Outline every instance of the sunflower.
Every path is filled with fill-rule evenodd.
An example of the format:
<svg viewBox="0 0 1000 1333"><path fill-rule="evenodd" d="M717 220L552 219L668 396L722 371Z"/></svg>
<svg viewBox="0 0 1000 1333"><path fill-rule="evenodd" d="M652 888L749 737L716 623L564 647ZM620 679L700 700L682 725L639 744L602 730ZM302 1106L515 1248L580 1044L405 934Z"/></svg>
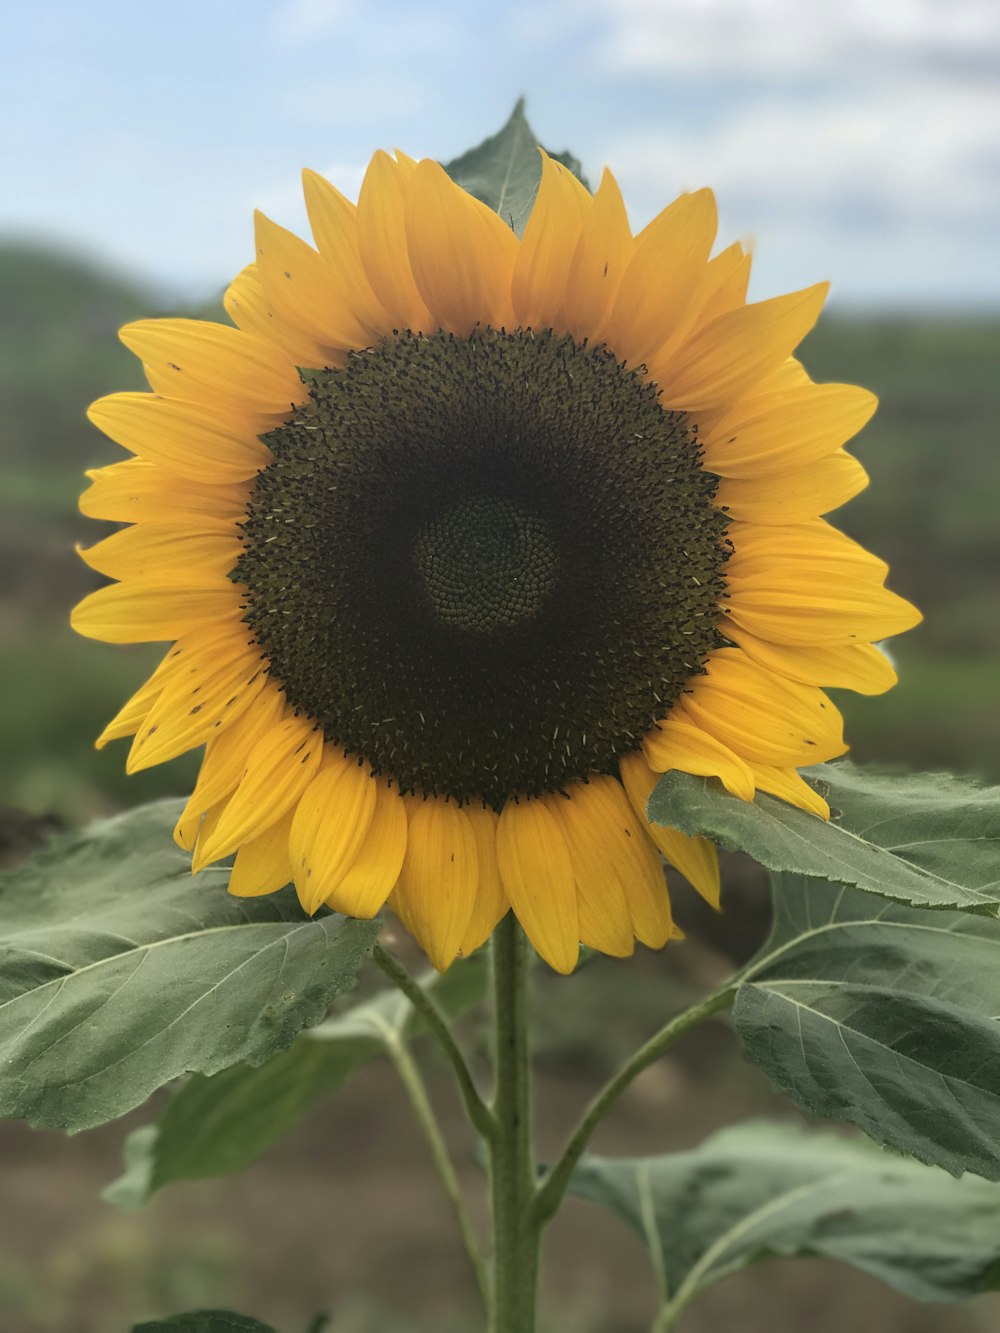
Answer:
<svg viewBox="0 0 1000 1333"><path fill-rule="evenodd" d="M303 174L314 247L258 215L255 259L224 297L232 326L173 318L129 324L120 336L143 364L152 393L116 393L92 405L90 420L135 457L95 472L80 505L90 517L130 524L82 553L89 566L114 580L75 608L75 629L108 642L174 641L161 664L97 741L133 735L129 772L204 745L200 774L175 831L196 869L234 854L231 893L263 895L294 881L302 905L369 919L388 901L439 969L480 946L511 907L539 953L560 973L573 970L580 943L617 957L676 937L660 854L717 906L720 873L712 844L647 822L646 801L659 775L673 769L714 778L747 802L759 789L823 817L828 807L795 770L843 754L842 721L822 685L878 694L894 683L893 667L873 643L916 624L916 610L883 586L887 567L821 518L864 487L865 471L842 447L873 414L875 397L856 386L812 383L792 353L819 316L825 285L747 305L750 257L738 243L712 256L717 214L710 190L682 195L635 236L611 173L592 196L566 168L545 156L537 200L521 238L433 162L375 154L355 206L317 174Z"/></svg>

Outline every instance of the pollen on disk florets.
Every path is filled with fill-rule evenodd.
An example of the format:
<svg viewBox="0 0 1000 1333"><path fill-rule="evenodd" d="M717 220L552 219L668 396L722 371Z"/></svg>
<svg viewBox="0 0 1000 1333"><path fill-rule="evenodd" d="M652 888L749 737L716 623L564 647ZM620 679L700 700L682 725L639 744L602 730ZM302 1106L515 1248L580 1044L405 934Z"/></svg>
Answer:
<svg viewBox="0 0 1000 1333"><path fill-rule="evenodd" d="M726 520L711 503L717 480L701 468L698 444L683 415L663 409L653 385L619 365L609 351L551 335L478 329L470 336L399 334L311 379L309 401L268 438L276 458L257 478L244 527L244 552L233 576L249 589L244 615L290 702L318 723L328 741L356 753L407 790L502 805L511 795L556 790L593 772L608 772L662 716L717 643Z"/></svg>

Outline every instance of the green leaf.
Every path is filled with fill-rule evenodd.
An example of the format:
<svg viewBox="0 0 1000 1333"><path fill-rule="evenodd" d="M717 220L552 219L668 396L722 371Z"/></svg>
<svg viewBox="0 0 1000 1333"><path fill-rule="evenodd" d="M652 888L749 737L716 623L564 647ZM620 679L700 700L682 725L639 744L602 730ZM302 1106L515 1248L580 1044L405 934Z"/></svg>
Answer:
<svg viewBox="0 0 1000 1333"><path fill-rule="evenodd" d="M235 1172L248 1166L324 1097L329 1096L361 1068L385 1051L388 1042L418 1036L425 1028L408 1000L394 988L331 1018L301 1035L292 1047L256 1069L242 1064L209 1078L191 1076L171 1099L157 1122L134 1131L125 1142L125 1173L104 1191L105 1200L126 1209L142 1206L155 1191L172 1182L207 1178ZM484 954L456 963L444 974L430 973L420 981L446 1015L455 1018L483 998L488 980Z"/></svg>
<svg viewBox="0 0 1000 1333"><path fill-rule="evenodd" d="M73 1132L114 1119L144 1101L157 1088L189 1070L211 1075L240 1061L259 1064L289 1046L302 1027L321 1021L335 995L353 986L361 963L374 946L379 923L351 921L328 913L311 920L304 916L291 890L257 899L235 899L227 893L228 870L212 868L193 878L188 856L175 847L169 834L181 808L177 801L146 806L57 841L18 871L0 878L0 1114Z"/></svg>
<svg viewBox="0 0 1000 1333"><path fill-rule="evenodd" d="M180 1330L184 1333L276 1333L275 1329L256 1320L230 1311L209 1310L177 1315L164 1319L133 1326L132 1333L176 1333Z"/></svg>
<svg viewBox="0 0 1000 1333"><path fill-rule="evenodd" d="M820 786L835 812L829 823L762 793L750 804L725 792L717 782L675 772L664 775L651 795L647 812L652 822L708 837L727 849L745 851L767 867L845 884L916 906L996 913L1000 900L1000 788L984 789L969 781L945 775L890 775L842 761L804 771Z"/></svg>
<svg viewBox="0 0 1000 1333"><path fill-rule="evenodd" d="M954 1172L969 1170L1000 1181L1000 921L975 915L915 910L849 889L792 876L774 877L775 917L773 935L746 971L735 1002L734 1021L748 1058L762 1067L774 1083L812 1114L856 1124L878 1142Z"/></svg>
<svg viewBox="0 0 1000 1333"><path fill-rule="evenodd" d="M507 221L518 236L522 235L537 193L541 177L541 159L538 151L539 143L525 116L524 100L520 98L506 124L498 133L444 166L445 170L453 180ZM586 185L579 161L569 153L548 153L571 171Z"/></svg>
<svg viewBox="0 0 1000 1333"><path fill-rule="evenodd" d="M851 1264L917 1300L957 1301L1000 1286L1000 1188L970 1176L958 1181L939 1170L890 1156L864 1141L786 1124L752 1122L719 1132L693 1151L646 1159L583 1159L569 1186L574 1193L616 1211L641 1235L650 1250L665 1304L674 1315L708 1286L753 1263L779 1256L818 1256Z"/></svg>

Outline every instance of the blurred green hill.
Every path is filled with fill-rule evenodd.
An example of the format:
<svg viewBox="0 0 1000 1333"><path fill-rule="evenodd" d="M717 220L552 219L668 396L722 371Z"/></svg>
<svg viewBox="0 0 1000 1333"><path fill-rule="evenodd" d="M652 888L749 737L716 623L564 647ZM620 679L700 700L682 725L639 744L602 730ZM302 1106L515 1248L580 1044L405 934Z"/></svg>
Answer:
<svg viewBox="0 0 1000 1333"><path fill-rule="evenodd" d="M80 820L98 811L182 790L193 764L125 779L121 746L97 754L92 740L161 654L145 647L128 652L79 639L67 626L69 607L99 581L74 556L75 543L92 544L106 529L81 517L76 510L85 468L112 463L125 455L86 421L85 406L106 391L143 388L142 369L116 338L122 322L163 312L149 293L84 261L34 246L0 244L0 743L0 803Z"/></svg>
<svg viewBox="0 0 1000 1333"><path fill-rule="evenodd" d="M4 505L23 500L38 510L57 514L76 486L83 448L96 437L80 417L80 406L118 381L141 388L141 373L115 336L120 324L150 311L150 296L121 279L102 273L81 262L40 249L0 245L0 431Z"/></svg>
<svg viewBox="0 0 1000 1333"><path fill-rule="evenodd" d="M190 759L126 779L123 742L97 755L92 740L160 655L156 649L110 647L76 639L65 624L70 605L97 582L72 554L75 541L94 542L99 528L75 513L83 470L124 456L85 421L85 405L104 392L143 387L139 367L114 336L121 323L165 312L153 296L125 280L45 249L0 244L0 699L0 803L74 818L186 787L194 766ZM995 423L1000 419L1000 314L992 318L831 316L810 337L802 355L814 378L862 383L880 394L881 410L854 447L872 476L872 487L835 517L835 522L891 562L893 587L921 605L926 623L892 647L902 683L883 699L842 698L856 757L976 772L1000 780L1000 621L996 614L1000 543L995 513L1000 494L1000 460Z"/></svg>

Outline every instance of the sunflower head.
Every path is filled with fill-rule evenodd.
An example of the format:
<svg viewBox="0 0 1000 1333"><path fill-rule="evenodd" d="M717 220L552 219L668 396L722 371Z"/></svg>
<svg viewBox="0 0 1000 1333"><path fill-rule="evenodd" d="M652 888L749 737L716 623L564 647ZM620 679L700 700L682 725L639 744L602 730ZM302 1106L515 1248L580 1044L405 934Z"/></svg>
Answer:
<svg viewBox="0 0 1000 1333"><path fill-rule="evenodd" d="M676 769L717 779L743 800L762 789L822 816L829 812L796 769L844 753L840 718L822 686L881 692L895 680L875 641L915 624L917 612L883 586L887 568L822 518L866 484L863 469L842 449L875 409L864 389L812 383L792 354L819 314L825 287L747 305L748 256L738 244L714 254L715 204L708 190L682 196L635 235L610 172L592 195L562 163L542 155L540 187L522 236L433 162L375 154L355 206L318 175L304 173L314 247L258 216L256 259L226 292L229 325L166 319L127 325L121 337L144 363L151 393L113 395L92 405L90 419L134 456L93 474L83 512L128 525L82 554L114 583L88 596L73 613L79 632L114 642L170 640L164 661L98 740L133 735L130 770L205 746L200 775L175 832L199 867L235 853L231 892L262 895L293 880L304 907L372 917L388 900L440 969L479 946L510 908L553 968L571 971L581 943L616 956L675 937L661 853L716 905L719 867L711 844L647 822L646 801L660 773Z"/></svg>

